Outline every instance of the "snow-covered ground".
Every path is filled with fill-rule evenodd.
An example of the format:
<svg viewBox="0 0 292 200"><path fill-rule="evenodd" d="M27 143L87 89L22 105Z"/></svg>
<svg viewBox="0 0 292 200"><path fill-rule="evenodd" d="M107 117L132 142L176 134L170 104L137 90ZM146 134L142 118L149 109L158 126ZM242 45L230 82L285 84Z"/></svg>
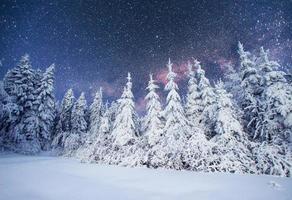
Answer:
<svg viewBox="0 0 292 200"><path fill-rule="evenodd" d="M132 199L165 199L169 200L173 199L186 200L186 199L197 200L211 199L218 200L247 200L251 199L258 200L292 200L292 179L268 176L245 175L241 175L218 173L200 173L183 171L163 170L162 169L154 170L143 168L126 168L114 166L106 166L94 164L84 164L72 159L46 156L27 156L2 153L0 156L0 199L3 200L56 200L79 200Z"/></svg>

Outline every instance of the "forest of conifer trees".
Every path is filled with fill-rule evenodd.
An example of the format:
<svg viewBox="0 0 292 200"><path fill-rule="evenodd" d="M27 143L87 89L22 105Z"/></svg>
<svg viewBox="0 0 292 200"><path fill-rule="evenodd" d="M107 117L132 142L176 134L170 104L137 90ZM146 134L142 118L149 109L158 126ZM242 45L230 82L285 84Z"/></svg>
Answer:
<svg viewBox="0 0 292 200"><path fill-rule="evenodd" d="M267 50L260 48L258 52L253 54L243 48L243 44L238 44L239 66L228 66L228 70L222 80L211 84L201 63L195 59L188 63L187 94L182 98L178 91L179 87L176 81L177 74L173 69L173 64L170 59L167 64L167 82L164 88L160 88L150 73L145 99L147 103L145 116L139 116L135 108L135 100L132 90L132 80L131 73L125 74L125 85L120 98L110 103L105 103L101 89L96 92L92 104L88 107L84 92L77 98L71 88L67 91L60 105L57 105L54 95L54 65L49 66L45 71L34 70L28 55L24 55L16 66L8 71L0 85L0 145L2 150L8 150L26 154L34 154L44 151L51 151L54 155L76 157L83 162L87 162L126 166L145 166L151 168L161 168L210 172L222 172L264 174L284 176L292 176L292 91L291 76L285 73L276 61L271 60ZM157 91L164 91L167 95L165 100L160 98Z"/></svg>

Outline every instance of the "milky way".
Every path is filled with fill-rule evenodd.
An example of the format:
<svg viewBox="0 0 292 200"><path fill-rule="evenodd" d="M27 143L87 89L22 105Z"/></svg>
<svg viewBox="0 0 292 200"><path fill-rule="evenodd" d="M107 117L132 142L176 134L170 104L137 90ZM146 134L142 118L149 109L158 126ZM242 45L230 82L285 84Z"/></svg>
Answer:
<svg viewBox="0 0 292 200"><path fill-rule="evenodd" d="M207 76L212 80L218 80L224 72L223 64L230 63L237 66L238 58L236 52L236 47L239 40L245 45L246 49L253 51L263 46L269 49L272 57L281 63L286 70L291 69L292 31L292 1L256 1L252 0L248 1L239 0L229 1L179 1L175 0L165 1L73 1L9 1L1 0L0 7L0 77L2 78L9 68L14 67L22 54L27 53L31 56L33 67L43 69L52 63L56 63L56 95L59 100L67 89L72 87L77 95L84 90L89 98L99 86L103 86L106 99L112 100L120 96L128 70L133 74L133 88L137 102L142 102L149 73L154 73L162 83L165 72L165 65L169 56L175 64L175 68L183 77L185 63L193 57L199 59L207 72ZM185 93L185 82L182 78L180 92Z"/></svg>

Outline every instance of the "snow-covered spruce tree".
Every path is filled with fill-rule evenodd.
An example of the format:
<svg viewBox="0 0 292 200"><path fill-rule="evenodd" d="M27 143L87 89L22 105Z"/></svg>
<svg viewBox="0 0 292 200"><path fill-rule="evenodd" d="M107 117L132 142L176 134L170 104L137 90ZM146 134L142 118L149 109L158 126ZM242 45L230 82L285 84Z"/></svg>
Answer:
<svg viewBox="0 0 292 200"><path fill-rule="evenodd" d="M71 122L72 110L75 100L74 94L72 89L69 89L64 96L64 97L61 104L60 113L58 117L59 119L56 126L56 135L53 140L52 145L53 148L62 150L64 147L64 143L67 137L70 133L72 129Z"/></svg>
<svg viewBox="0 0 292 200"><path fill-rule="evenodd" d="M86 120L86 116L87 104L84 93L82 92L80 96L76 102L75 103L72 109L71 122L71 128L72 126L71 132L66 139L64 144L64 148L65 154L69 155L75 152L84 142L85 137L88 126L88 124Z"/></svg>
<svg viewBox="0 0 292 200"><path fill-rule="evenodd" d="M110 133L110 126L109 113L109 109L106 107L104 112L100 119L100 124L98 132L99 133L91 145L89 145L87 149L84 150L84 152L83 161L90 162L106 163L105 160L106 160L106 156L111 152L113 143L112 136Z"/></svg>
<svg viewBox="0 0 292 200"><path fill-rule="evenodd" d="M191 124L193 125L191 126L198 126L199 122L197 121L201 118L199 116L201 115L202 109L202 101L198 88L198 81L195 73L192 67L198 67L199 63L197 60L194 60L194 66L193 66L189 61L187 66L188 68L188 75L189 79L188 84L188 91L186 101L185 110L186 116Z"/></svg>
<svg viewBox="0 0 292 200"><path fill-rule="evenodd" d="M184 169L196 171L212 171L208 167L212 159L212 148L214 145L208 141L201 127L200 122L202 118L203 107L202 101L201 94L198 87L198 74L195 73L193 68L201 69L200 64L197 60L194 60L194 64L188 63L188 74L189 78L188 85L188 90L185 108L185 112L191 126L190 132L191 136L187 141L184 148L183 153L183 157Z"/></svg>
<svg viewBox="0 0 292 200"><path fill-rule="evenodd" d="M163 112L166 121L165 123L163 136L161 141L151 149L153 157L150 163L153 168L161 167L179 169L183 169L184 166L183 161L183 150L188 138L190 137L190 131L188 122L185 116L184 110L181 103L181 99L178 93L177 94L178 87L174 80L175 80L176 74L172 69L172 64L170 60L167 65L168 69L167 79L168 81L165 87L165 90L168 91L166 106Z"/></svg>
<svg viewBox="0 0 292 200"><path fill-rule="evenodd" d="M148 93L145 98L147 102L146 106L147 112L146 116L144 117L143 122L142 131L144 132L142 138L141 137L141 142L145 142L144 143L143 147L145 151L145 155L147 159L146 163L144 163L148 166L151 166L151 161L157 159L155 154L153 154L152 148L160 142L162 138L163 134L163 125L162 112L161 105L159 100L159 96L156 92L156 89L160 88L155 84L155 80L153 80L153 78L152 74L150 74L150 79L147 87Z"/></svg>
<svg viewBox="0 0 292 200"><path fill-rule="evenodd" d="M13 123L9 125L9 130L5 130L10 133L9 134L9 140L15 142L21 138L25 139L25 136L20 131L16 131L16 125L20 123L21 118L23 114L24 108L23 109L25 98L21 96L26 96L22 93L18 95L18 92L24 84L22 80L24 71L28 69L30 75L33 74L29 60L29 56L27 54L22 57L20 61L16 67L8 71L3 80L3 88L4 90L2 94L8 97L10 97L10 101L15 103L17 106L18 112L15 113L15 117L12 112L11 118L12 117L15 119ZM32 78L29 79L30 85L31 87L32 85Z"/></svg>
<svg viewBox="0 0 292 200"><path fill-rule="evenodd" d="M206 78L205 74L205 70L203 70L200 64L201 63L197 63L197 75L199 80L198 89L199 89L202 100L202 104L203 108L204 109L210 105L212 105L213 104L215 100L215 96L214 89L211 85L208 79Z"/></svg>
<svg viewBox="0 0 292 200"><path fill-rule="evenodd" d="M214 124L212 120L211 119L213 115L214 117L215 108L216 96L214 92L214 88L211 85L209 81L205 76L205 72L202 68L199 62L196 63L197 72L196 74L199 81L198 82L198 88L200 96L200 98L198 98L198 108L199 108L201 104L201 115L198 116L199 120L200 126L203 130L208 139L209 138L213 137L215 133L214 130Z"/></svg>
<svg viewBox="0 0 292 200"><path fill-rule="evenodd" d="M160 88L155 84L155 79L154 81L151 73L150 75L150 79L148 83L147 90L149 91L145 98L147 102L146 108L147 110L147 114L144 119L143 124L143 128L144 134L147 139L148 143L151 147L156 144L161 138L163 131L163 126L161 112L161 105L159 100L159 96L156 92L156 89Z"/></svg>
<svg viewBox="0 0 292 200"><path fill-rule="evenodd" d="M42 148L44 149L48 149L48 146L52 138L51 139L51 134L52 134L55 117L55 108L54 87L54 64L47 68L45 72L42 76L39 87L35 90L36 98L34 104L36 107L38 117L38 121L39 139L41 143Z"/></svg>
<svg viewBox="0 0 292 200"><path fill-rule="evenodd" d="M10 147L10 146L14 144L12 142L10 139L10 134L9 130L11 130L11 126L12 126L16 123L13 123L17 120L18 106L14 103L12 102L10 97L6 92L4 89L2 80L1 82L0 80L0 147L1 145L0 151Z"/></svg>
<svg viewBox="0 0 292 200"><path fill-rule="evenodd" d="M284 141L288 141L291 133L291 125L287 124L289 117L287 116L292 115L292 94L291 87L287 82L285 78L285 72L279 70L280 65L274 61L270 61L268 57L268 52L261 47L260 56L258 59L258 63L262 77L262 83L261 83L263 90L261 98L261 109L263 112L263 121L259 124L257 133L258 134L254 136L261 138L261 142L262 140L269 141L273 140L275 142L277 141L281 143Z"/></svg>
<svg viewBox="0 0 292 200"><path fill-rule="evenodd" d="M289 115L291 115L292 107L292 91L285 77L285 73L279 70L280 65L274 61L270 61L268 57L268 52L261 47L260 56L257 60L257 63L260 69L260 73L262 77L262 80L261 84L263 89L260 106L262 112L260 113L261 119L257 124L257 129L255 137L259 140L254 149L254 154L256 159L257 165L256 165L260 173L284 176L291 176L292 166L292 159L291 142L289 137L291 137L291 123L289 126Z"/></svg>
<svg viewBox="0 0 292 200"><path fill-rule="evenodd" d="M96 93L93 102L90 106L89 111L90 118L89 119L89 134L94 137L97 136L101 121L102 113L102 109L103 105L102 100L102 88L99 88L101 89L97 92Z"/></svg>
<svg viewBox="0 0 292 200"><path fill-rule="evenodd" d="M245 128L248 133L251 137L255 139L258 130L256 127L261 123L262 117L260 113L262 113L261 108L261 101L260 97L263 90L261 86L261 78L259 74L257 68L256 70L255 58L251 56L250 52L244 50L243 46L239 41L238 46L238 51L240 58L240 69L241 85L244 91L242 104L241 106L244 112Z"/></svg>
<svg viewBox="0 0 292 200"><path fill-rule="evenodd" d="M246 134L244 133L243 128L240 122L236 116L236 110L231 99L232 95L226 92L224 88L224 84L220 81L216 86L216 114L212 119L215 123L215 136L210 140L216 144L213 148L213 160L209 168L215 171L246 173L254 173L255 171L254 165L256 165L252 159L250 148L250 144Z"/></svg>
<svg viewBox="0 0 292 200"><path fill-rule="evenodd" d="M284 73L278 70L279 64L273 61L270 61L266 52L261 47L260 57L256 59L251 57L249 52L244 51L242 44L239 43L239 53L241 62L241 74L242 82L241 84L244 90L244 101L242 105L245 114L244 118L246 122L245 126L250 135L256 143L254 143L253 152L256 163L257 170L261 173L269 174L290 176L291 172L291 146L287 143L290 131L285 124L285 116L288 117L291 103L291 95L289 87L285 79ZM281 106L284 112L281 115Z"/></svg>
<svg viewBox="0 0 292 200"><path fill-rule="evenodd" d="M84 135L84 143L78 150L76 154L76 156L82 160L83 161L89 161L89 157L91 156L93 150L92 149L93 144L96 143L97 138L100 133L99 130L103 113L102 92L102 88L100 88L96 93L92 104L90 105L89 110L88 131L86 135Z"/></svg>
<svg viewBox="0 0 292 200"><path fill-rule="evenodd" d="M118 155L116 151L114 151L114 136L111 134L113 130L113 124L115 120L116 116L116 114L118 111L118 106L119 104L115 101L113 101L110 106L108 102L105 103L102 114L100 118L100 122L99 129L97 132L98 133L94 139L90 142L89 147L84 147L84 149L78 152L77 156L84 162L95 162L109 164L116 164L118 163L113 161L112 152L114 155ZM116 150L118 150L118 148L115 149Z"/></svg>
<svg viewBox="0 0 292 200"><path fill-rule="evenodd" d="M128 75L127 79L128 81L126 86L121 97L118 101L119 105L118 110L114 124L113 131L112 135L113 134L115 138L114 144L121 146L131 144L129 145L134 144L135 141L137 136L137 131L135 121L135 107L133 99L132 87L131 76L129 72Z"/></svg>
<svg viewBox="0 0 292 200"><path fill-rule="evenodd" d="M113 164L117 164L131 166L140 165L142 164L141 157L143 154L142 148L140 147L138 138L139 134L137 128L137 117L135 112L135 108L133 98L131 76L129 72L127 78L128 81L121 97L118 101L118 109L114 123L112 133L113 145L111 149L111 152L107 154L105 159L107 163Z"/></svg>
<svg viewBox="0 0 292 200"><path fill-rule="evenodd" d="M18 105L13 102L12 102L11 98L6 92L4 89L2 80L1 82L0 80L0 141L0 146L2 146L2 148L8 148L12 145L14 145L11 139L10 135L11 135L10 131L15 124L17 120L19 111L18 110Z"/></svg>
<svg viewBox="0 0 292 200"><path fill-rule="evenodd" d="M4 89L11 97L12 102L18 105L17 120L13 126L10 134L11 138L15 143L14 150L24 153L35 153L41 150L41 145L38 136L38 119L34 104L33 104L36 98L34 94L35 89L35 73L32 69L28 54L22 57L18 65L7 73L4 79Z"/></svg>

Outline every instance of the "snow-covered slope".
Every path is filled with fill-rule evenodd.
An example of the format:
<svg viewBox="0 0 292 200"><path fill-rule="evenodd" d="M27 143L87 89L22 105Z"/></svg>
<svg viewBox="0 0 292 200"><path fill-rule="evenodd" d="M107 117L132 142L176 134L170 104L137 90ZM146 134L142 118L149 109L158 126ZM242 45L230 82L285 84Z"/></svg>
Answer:
<svg viewBox="0 0 292 200"><path fill-rule="evenodd" d="M143 168L125 168L114 166L105 166L93 164L83 164L71 159L46 156L27 156L12 154L0 154L0 200L17 200L21 199L30 200L42 200L46 199L51 200L57 199L60 200L67 199L71 200L112 199L116 200L121 199L165 199L169 200L174 199L184 200L189 199L195 199L202 200L206 199L223 200L248 200L252 199L257 200L287 200L292 199L292 179L269 176L245 175L217 173L199 173L184 171L163 170L161 169L154 170Z"/></svg>

